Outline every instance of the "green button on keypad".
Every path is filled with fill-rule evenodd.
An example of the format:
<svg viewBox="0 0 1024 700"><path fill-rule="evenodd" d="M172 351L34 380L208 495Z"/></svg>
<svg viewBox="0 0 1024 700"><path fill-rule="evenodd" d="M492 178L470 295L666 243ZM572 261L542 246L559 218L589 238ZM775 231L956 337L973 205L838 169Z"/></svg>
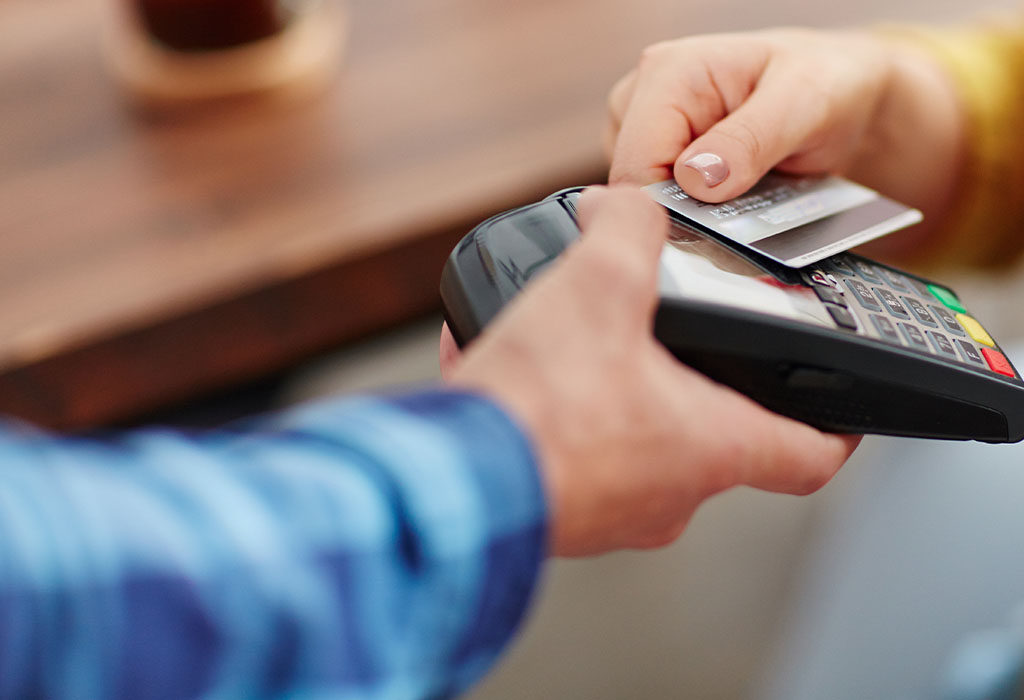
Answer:
<svg viewBox="0 0 1024 700"><path fill-rule="evenodd" d="M966 313L966 309L961 303L957 296L953 292L946 288L932 284L927 285L929 291L948 308L961 313Z"/></svg>

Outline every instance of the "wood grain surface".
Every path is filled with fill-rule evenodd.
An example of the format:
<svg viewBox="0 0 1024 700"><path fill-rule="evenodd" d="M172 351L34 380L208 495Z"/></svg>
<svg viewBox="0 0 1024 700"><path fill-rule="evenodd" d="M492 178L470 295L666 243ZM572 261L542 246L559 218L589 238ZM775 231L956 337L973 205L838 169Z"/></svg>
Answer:
<svg viewBox="0 0 1024 700"><path fill-rule="evenodd" d="M790 23L818 25L879 19L934 17L966 12L956 0L809 4L802 0L689 2L678 0L348 0L348 44L331 89L318 100L251 101L159 117L134 110L120 94L104 56L103 12L121 0L0 0L0 411L62 429L114 422L286 367L322 350L438 307L437 284L442 261L461 235L488 215L566 186L602 180L606 166L600 147L607 91L651 42L692 33Z"/></svg>
<svg viewBox="0 0 1024 700"><path fill-rule="evenodd" d="M161 117L136 111L122 98L104 61L99 7L91 0L2 0L0 15L0 411L54 427L82 428L119 420L287 366L317 351L436 308L438 272L450 248L471 225L491 214L564 186L601 180L606 166L599 147L606 90L633 64L642 45L668 32L657 1L646 14L617 1L566 2L463 0L400 3L360 0L349 3L351 28L345 60L329 93L316 100L240 103Z"/></svg>

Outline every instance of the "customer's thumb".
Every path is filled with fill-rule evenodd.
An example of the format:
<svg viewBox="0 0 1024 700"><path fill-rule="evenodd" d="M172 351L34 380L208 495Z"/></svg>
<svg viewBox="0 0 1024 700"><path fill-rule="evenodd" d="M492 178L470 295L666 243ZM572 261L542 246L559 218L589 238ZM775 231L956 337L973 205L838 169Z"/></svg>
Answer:
<svg viewBox="0 0 1024 700"><path fill-rule="evenodd" d="M674 163L674 176L686 193L702 201L721 202L742 195L777 164L802 149L821 125L813 116L817 113L793 102L805 99L799 95L794 96L791 81L767 77L741 106L692 141Z"/></svg>

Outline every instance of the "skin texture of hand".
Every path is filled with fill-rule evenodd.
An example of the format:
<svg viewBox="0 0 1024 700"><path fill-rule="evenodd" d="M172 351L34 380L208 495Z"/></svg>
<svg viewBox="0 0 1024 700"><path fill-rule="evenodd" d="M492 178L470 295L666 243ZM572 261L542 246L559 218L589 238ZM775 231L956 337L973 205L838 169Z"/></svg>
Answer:
<svg viewBox="0 0 1024 700"><path fill-rule="evenodd" d="M610 182L641 185L674 177L688 194L704 201L719 202L741 195L770 169L800 174L841 173L923 211L929 225L941 222L955 186L964 147L962 110L950 81L933 59L905 44L870 33L783 29L748 33L701 36L656 44L645 50L637 68L621 80L610 93L606 148L611 159ZM901 240L903 247L918 245L928 226Z"/></svg>
<svg viewBox="0 0 1024 700"><path fill-rule="evenodd" d="M580 200L581 239L515 299L460 358L449 333L442 336L442 366L450 384L489 395L509 410L531 437L537 451L550 504L552 552L569 556L594 554L622 548L650 548L670 543L681 533L699 505L714 493L742 484L777 492L807 494L827 482L856 446L858 438L826 434L770 412L750 400L679 363L652 335L658 262L667 231L665 215L646 195L632 188L589 189Z"/></svg>

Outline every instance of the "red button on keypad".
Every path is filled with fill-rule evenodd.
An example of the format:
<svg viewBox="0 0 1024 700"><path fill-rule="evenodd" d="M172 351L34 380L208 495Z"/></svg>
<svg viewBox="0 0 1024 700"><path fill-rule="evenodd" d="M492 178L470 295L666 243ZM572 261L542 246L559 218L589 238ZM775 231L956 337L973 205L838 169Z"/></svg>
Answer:
<svg viewBox="0 0 1024 700"><path fill-rule="evenodd" d="M1012 377L1016 376L1013 368L1007 358L1001 353L990 348L981 348L981 351L989 366L993 371L1006 376Z"/></svg>

